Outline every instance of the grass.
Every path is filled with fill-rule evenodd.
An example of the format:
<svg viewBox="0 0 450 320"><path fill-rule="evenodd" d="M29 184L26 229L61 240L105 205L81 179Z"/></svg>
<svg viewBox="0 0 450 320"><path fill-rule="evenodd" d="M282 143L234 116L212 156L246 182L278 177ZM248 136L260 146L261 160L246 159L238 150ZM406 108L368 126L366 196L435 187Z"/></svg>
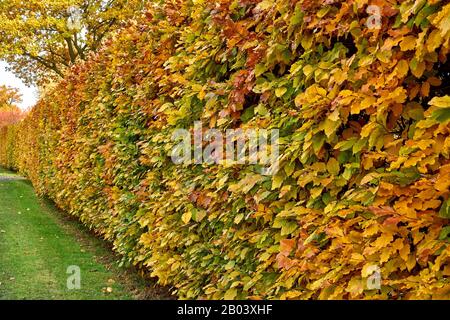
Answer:
<svg viewBox="0 0 450 320"><path fill-rule="evenodd" d="M76 221L66 217L49 202L38 198L29 182L6 170L0 168L0 299L126 299L147 298L156 299L168 297L167 291L145 281L134 272L119 267L114 256L104 242L96 238ZM81 289L67 289L68 271L69 266L78 266L81 271Z"/></svg>

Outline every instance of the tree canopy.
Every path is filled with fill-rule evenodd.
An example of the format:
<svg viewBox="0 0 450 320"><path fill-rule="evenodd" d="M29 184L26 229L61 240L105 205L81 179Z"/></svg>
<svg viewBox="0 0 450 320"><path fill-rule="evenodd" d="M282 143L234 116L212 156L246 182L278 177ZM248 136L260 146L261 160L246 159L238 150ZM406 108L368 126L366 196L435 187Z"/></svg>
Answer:
<svg viewBox="0 0 450 320"><path fill-rule="evenodd" d="M2 85L0 87L0 109L8 109L16 105L16 104L21 102L21 96L18 90L19 89L9 87Z"/></svg>
<svg viewBox="0 0 450 320"><path fill-rule="evenodd" d="M15 123L23 117L23 113L16 104L21 102L21 96L17 89L8 87L3 85L0 88L0 127L11 124Z"/></svg>
<svg viewBox="0 0 450 320"><path fill-rule="evenodd" d="M63 77L65 70L80 59L85 60L89 51L96 51L107 34L115 30L141 10L145 0L34 0L27 1L18 0L0 0L0 58L8 62L13 72L28 84L35 83L44 83L50 80Z"/></svg>

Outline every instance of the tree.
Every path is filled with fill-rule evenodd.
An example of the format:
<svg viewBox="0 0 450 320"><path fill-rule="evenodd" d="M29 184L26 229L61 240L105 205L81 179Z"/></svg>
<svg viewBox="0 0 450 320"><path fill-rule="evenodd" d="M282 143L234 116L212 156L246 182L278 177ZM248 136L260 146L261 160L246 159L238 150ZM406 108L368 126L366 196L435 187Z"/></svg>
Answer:
<svg viewBox="0 0 450 320"><path fill-rule="evenodd" d="M21 118L22 119L24 114L16 104L21 102L21 96L17 89L8 87L2 85L0 88L0 127L18 122Z"/></svg>
<svg viewBox="0 0 450 320"><path fill-rule="evenodd" d="M9 62L12 71L28 84L36 84L63 77L65 70L75 63L78 59L86 59L89 51L97 51L106 35L115 30L132 17L143 8L145 0L32 0L28 1L18 0L0 0L0 58Z"/></svg>
<svg viewBox="0 0 450 320"><path fill-rule="evenodd" d="M16 88L6 87L8 86L1 85L0 88L0 109L8 109L15 106L16 104L21 102L21 96L19 92Z"/></svg>

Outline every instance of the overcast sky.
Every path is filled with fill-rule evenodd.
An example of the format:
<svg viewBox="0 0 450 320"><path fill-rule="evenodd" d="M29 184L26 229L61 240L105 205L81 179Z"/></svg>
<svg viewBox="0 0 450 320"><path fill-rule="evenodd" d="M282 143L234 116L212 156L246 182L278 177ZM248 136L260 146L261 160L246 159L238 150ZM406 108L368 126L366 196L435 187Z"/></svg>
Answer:
<svg viewBox="0 0 450 320"><path fill-rule="evenodd" d="M21 93L23 102L19 106L20 108L25 109L32 107L36 103L37 99L37 91L35 87L27 87L21 80L16 77L13 73L6 71L7 63L0 61L0 85L4 85L12 87L19 89L20 93Z"/></svg>

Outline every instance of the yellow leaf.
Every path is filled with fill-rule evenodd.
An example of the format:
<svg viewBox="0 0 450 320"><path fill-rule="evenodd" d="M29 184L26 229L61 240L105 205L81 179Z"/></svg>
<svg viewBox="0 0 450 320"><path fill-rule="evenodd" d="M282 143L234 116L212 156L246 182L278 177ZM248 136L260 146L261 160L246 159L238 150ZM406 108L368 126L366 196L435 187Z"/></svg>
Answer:
<svg viewBox="0 0 450 320"><path fill-rule="evenodd" d="M369 97L365 97L363 101L362 99L361 105L361 109L365 109L370 107L375 104L376 100L377 99L372 96L367 96Z"/></svg>
<svg viewBox="0 0 450 320"><path fill-rule="evenodd" d="M404 260L406 263L408 260L408 256L410 252L410 247L408 243L407 245L405 245L399 250L399 254L403 261Z"/></svg>
<svg viewBox="0 0 450 320"><path fill-rule="evenodd" d="M429 102L429 106L430 105L441 108L445 108L450 107L450 96L448 95L441 97L435 97Z"/></svg>
<svg viewBox="0 0 450 320"><path fill-rule="evenodd" d="M225 300L233 300L237 295L237 290L236 288L232 288L230 289L229 289L225 292L224 297Z"/></svg>
<svg viewBox="0 0 450 320"><path fill-rule="evenodd" d="M398 78L402 78L406 76L408 72L409 68L408 63L407 61L402 59L402 60L399 61L396 67L396 73Z"/></svg>
<svg viewBox="0 0 450 320"><path fill-rule="evenodd" d="M369 55L367 56L365 56L359 60L358 65L361 67L365 67L373 63L374 58L372 57L374 56Z"/></svg>
<svg viewBox="0 0 450 320"><path fill-rule="evenodd" d="M185 211L187 212L183 213L182 217L182 221L186 224L189 223L190 219L191 221L192 215L191 211Z"/></svg>
<svg viewBox="0 0 450 320"><path fill-rule="evenodd" d="M332 121L338 121L340 118L340 114L338 109L334 110L331 114L329 114L327 118L331 120Z"/></svg>
<svg viewBox="0 0 450 320"><path fill-rule="evenodd" d="M279 87L281 88L277 88L275 91L275 93L276 97L280 98L281 97L287 92L287 88L285 87Z"/></svg>
<svg viewBox="0 0 450 320"><path fill-rule="evenodd" d="M363 267L361 271L361 274L363 278L366 278L373 274L373 273L379 269L379 267L373 263L371 262L367 262Z"/></svg>
<svg viewBox="0 0 450 320"><path fill-rule="evenodd" d="M203 86L200 91L198 95L198 98L201 100L203 100L206 95L206 93L205 86Z"/></svg>
<svg viewBox="0 0 450 320"><path fill-rule="evenodd" d="M315 199L319 197L322 193L323 187L322 187L318 186L320 187L315 187L310 190L310 197L313 199Z"/></svg>
<svg viewBox="0 0 450 320"><path fill-rule="evenodd" d="M437 199L430 199L432 200L424 201L422 205L422 210L432 209L436 209L440 207L441 203L441 201Z"/></svg>
<svg viewBox="0 0 450 320"><path fill-rule="evenodd" d="M289 185L285 185L287 186L283 186L280 191L279 197L281 198L289 192L290 192L291 188L291 186Z"/></svg>
<svg viewBox="0 0 450 320"><path fill-rule="evenodd" d="M323 129L327 137L329 137L337 130L341 123L341 121L333 121L328 118L327 117L323 123L322 122L320 128Z"/></svg>
<svg viewBox="0 0 450 320"><path fill-rule="evenodd" d="M296 298L301 295L301 291L293 290L287 292L282 295L282 298L287 299L291 299Z"/></svg>
<svg viewBox="0 0 450 320"><path fill-rule="evenodd" d="M313 41L313 35L311 34L305 34L301 39L301 44L304 49L307 50L311 48Z"/></svg>
<svg viewBox="0 0 450 320"><path fill-rule="evenodd" d="M274 5L274 2L271 0L265 0L261 2L257 5L257 9L262 10L266 10L270 8Z"/></svg>
<svg viewBox="0 0 450 320"><path fill-rule="evenodd" d="M388 261L392 253L392 252L391 248L386 248L382 249L382 252L380 256L379 261L380 263L384 263L384 262Z"/></svg>
<svg viewBox="0 0 450 320"><path fill-rule="evenodd" d="M410 254L408 257L407 262L406 260L406 265L408 269L408 271L410 271L415 267L416 263L416 259L414 254Z"/></svg>
<svg viewBox="0 0 450 320"><path fill-rule="evenodd" d="M359 114L361 110L362 109L360 104L356 103L353 103L351 106L351 110L350 108L351 114Z"/></svg>
<svg viewBox="0 0 450 320"><path fill-rule="evenodd" d="M419 61L415 67L411 67L411 71L413 75L417 78L420 78L423 74L425 70L426 65L425 62L421 61L420 63Z"/></svg>
<svg viewBox="0 0 450 320"><path fill-rule="evenodd" d="M274 175L272 179L272 190L278 189L282 184L284 180L284 175L283 175L279 173L275 175Z"/></svg>
<svg viewBox="0 0 450 320"><path fill-rule="evenodd" d="M345 89L345 90L340 91L339 94L340 97L347 97L352 95L353 93L353 91Z"/></svg>
<svg viewBox="0 0 450 320"><path fill-rule="evenodd" d="M410 201L409 203L407 199L403 199L401 200L396 202L395 206L394 204L394 209L399 213L405 215L410 218L416 218L417 216L416 210L410 206Z"/></svg>
<svg viewBox="0 0 450 320"><path fill-rule="evenodd" d="M335 175L335 176L339 174L340 170L339 162L334 158L330 158L327 164L327 169L330 174Z"/></svg>
<svg viewBox="0 0 450 320"><path fill-rule="evenodd" d="M401 51L405 51L412 50L415 48L417 39L413 36L412 35L405 37L400 43L400 47Z"/></svg>
<svg viewBox="0 0 450 320"><path fill-rule="evenodd" d="M366 124L361 131L362 132L360 134L362 138L368 137L372 132L378 125L376 122L371 122L367 124Z"/></svg>
<svg viewBox="0 0 450 320"><path fill-rule="evenodd" d="M363 177L363 178L360 183L362 185L366 184L371 181L375 178L379 177L380 175L380 174L376 172L372 172L370 173Z"/></svg>
<svg viewBox="0 0 450 320"><path fill-rule="evenodd" d="M314 70L312 66L310 65L306 65L302 70L306 77L310 77L308 76L312 74Z"/></svg>
<svg viewBox="0 0 450 320"><path fill-rule="evenodd" d="M382 50L384 51L379 51L376 53L376 57L382 62L385 63L389 63L391 62L392 52L387 50Z"/></svg>
<svg viewBox="0 0 450 320"><path fill-rule="evenodd" d="M435 141L431 139L424 139L426 140L421 140L416 142L414 145L414 147L419 147L419 149L423 151L427 149L432 145L433 145Z"/></svg>
<svg viewBox="0 0 450 320"><path fill-rule="evenodd" d="M195 221L198 222L202 221L203 219L206 215L206 211L204 210L199 210L198 212L197 210L195 217Z"/></svg>
<svg viewBox="0 0 450 320"><path fill-rule="evenodd" d="M242 220L244 218L244 214L240 213L241 214L236 215L234 219L234 223L237 224L239 224Z"/></svg>
<svg viewBox="0 0 450 320"><path fill-rule="evenodd" d="M427 50L430 52L434 52L436 48L437 48L441 45L442 41L442 37L440 34L439 30L436 30L436 29L432 31L428 37L426 44Z"/></svg>
<svg viewBox="0 0 450 320"><path fill-rule="evenodd" d="M364 290L363 280L358 278L354 278L350 280L346 289L346 291L351 293L354 296L356 296L362 293Z"/></svg>
<svg viewBox="0 0 450 320"><path fill-rule="evenodd" d="M391 243L393 239L393 235L390 233L384 233L379 237L377 238L373 244L373 247L378 248L378 249L386 247L389 243Z"/></svg>

